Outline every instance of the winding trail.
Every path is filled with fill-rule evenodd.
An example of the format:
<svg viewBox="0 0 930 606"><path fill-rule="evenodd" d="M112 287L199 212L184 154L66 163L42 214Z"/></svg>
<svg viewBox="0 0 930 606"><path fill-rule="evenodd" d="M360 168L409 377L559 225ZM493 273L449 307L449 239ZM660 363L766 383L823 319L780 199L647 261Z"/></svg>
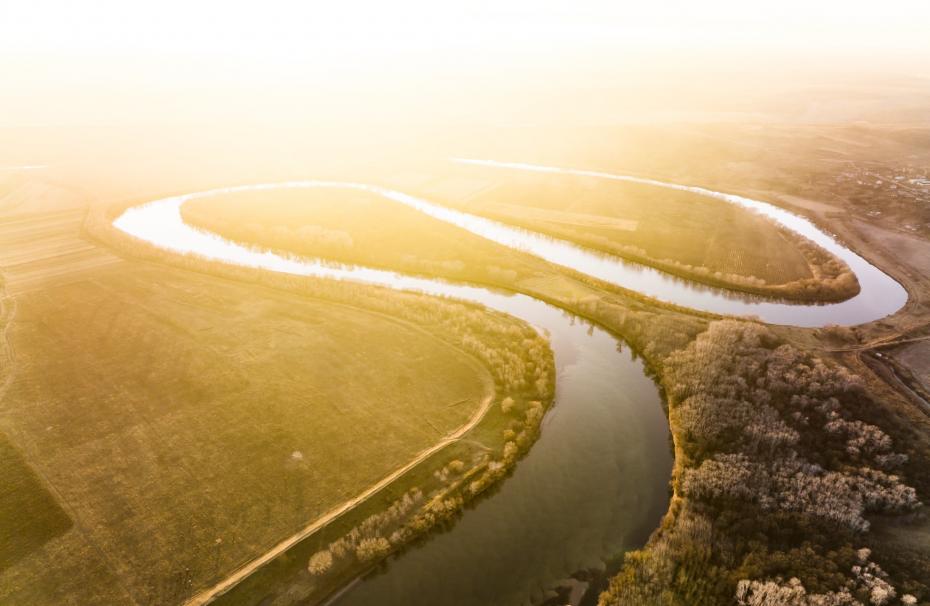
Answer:
<svg viewBox="0 0 930 606"><path fill-rule="evenodd" d="M564 480L580 499L569 506L553 501L551 520L569 517L585 504L595 507L601 523L618 525L617 513L627 526L610 542L604 539L605 528L599 528L581 545L563 545L565 550L597 548L607 558L619 548L632 548L636 524L656 524L666 505L656 514L656 503L667 503L666 480L671 464L667 449L667 426L660 407L648 411L634 401L659 397L637 362L617 364L617 340L598 328L582 329L568 313L529 296L411 276L394 272L285 255L236 243L184 223L180 210L187 200L236 192L304 188L340 188L370 192L485 238L637 292L686 307L724 314L754 315L766 321L803 326L858 323L882 318L903 306L908 294L897 282L803 218L763 202L693 187L600 172L478 160L459 161L505 169L556 173L630 181L696 193L748 208L810 239L847 262L861 283L861 294L839 304L811 305L777 302L698 285L660 271L533 232L466 213L394 190L358 183L322 181L300 181L222 188L163 199L128 209L112 223L117 229L168 251L199 256L214 261L287 274L347 280L475 302L518 317L552 335L558 373L556 405L548 415L546 431L499 493L468 513L453 529L433 542L439 555L423 557L404 574L424 597L430 576L420 571L440 557L455 557L469 551L470 534L454 533L470 519L480 519L482 510L497 511L492 520L530 499L538 507L551 495L540 495L538 485L560 471L552 468L576 447L564 442L577 439L586 475L569 469ZM356 497L339 505L212 587L200 592L186 603L191 606L207 604L323 526L372 495L435 452L465 435L487 411L488 399L468 423ZM545 562L545 570L527 572L521 587L506 587L509 596L536 588L541 581L528 576L564 575L566 563ZM498 537L481 535L470 549L483 554ZM615 444L621 431L632 431L630 443L622 453ZM530 559L517 553L507 564L511 576L519 576L513 564ZM389 604L382 582L372 591ZM574 522L562 530L567 536L580 530ZM395 588L395 603L402 603L406 591ZM448 586L436 586L437 596L447 596ZM610 424L591 415L615 415ZM516 517L508 523L515 527L528 521ZM602 458L607 459L602 469L591 470ZM538 536L538 528L530 525L525 531ZM571 483L589 479L584 489ZM592 505L593 498L615 500ZM446 545L450 540L458 542L452 552ZM627 386L638 393L620 394ZM629 396L621 406L616 399ZM587 433L575 431L580 423ZM408 562L419 554L408 554ZM617 477L617 465L624 473Z"/></svg>

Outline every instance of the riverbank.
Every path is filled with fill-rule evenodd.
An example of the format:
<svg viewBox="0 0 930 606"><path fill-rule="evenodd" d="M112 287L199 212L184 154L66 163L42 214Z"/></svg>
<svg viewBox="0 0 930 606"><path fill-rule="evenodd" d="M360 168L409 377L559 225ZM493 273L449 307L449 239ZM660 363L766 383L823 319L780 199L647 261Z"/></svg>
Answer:
<svg viewBox="0 0 930 606"><path fill-rule="evenodd" d="M908 515L919 510L929 487L921 472L927 454L913 445L925 441L904 415L873 405L862 379L838 365L824 362L779 340L772 332L756 324L719 321L685 349L666 357L661 375L669 390L670 422L676 445L673 500L669 512L645 549L627 555L625 565L601 599L601 605L725 603L734 599L745 581L744 604L762 603L751 600L771 578L798 578L812 595L850 587L855 595L863 586L854 566L866 564L859 550L880 546L868 538L868 515ZM899 559L876 558L900 592L927 598L930 589L913 579L920 578Z"/></svg>
<svg viewBox="0 0 930 606"><path fill-rule="evenodd" d="M705 471L705 464L709 459L698 456L694 452L688 453L680 448L676 448L676 454L687 454L692 462L697 461L698 463L694 468L694 473L688 472L688 477L692 479L690 488L683 488L684 492L679 492L678 495L682 497L680 502L674 500L671 509L673 513L680 507L692 506L696 503L704 502L691 490L703 490L700 483L701 473L713 473L714 469L713 465L724 465L722 472L726 478L732 475L731 470L725 467L724 463L731 464L723 460L718 461L715 457L711 465ZM663 355L668 359L673 359L677 355L680 357L687 348L680 345L669 349L663 349L663 342L664 340L660 334L662 328L674 326L680 330L682 327L681 323L676 323L673 319L666 322L650 322L649 327L638 326L639 330L647 337L643 340L648 344L643 348L645 354L655 360L660 360L664 362ZM733 327L733 333L722 333L718 330L714 332L715 329L709 332L712 339L718 339L722 344L725 348L731 346L735 347L741 340L745 340L745 335L749 334L753 334L751 328L754 324L740 323L735 323L727 324L726 322L720 323L718 322L711 326L722 326ZM894 492L902 492L904 500L902 507L910 507L914 505L913 496L913 490L906 487L901 488L902 485L895 484L896 480L889 479L885 476L881 475L883 472L874 470L869 472L859 480L852 479L843 481L860 481L877 482L881 485L882 489L886 488ZM773 444L781 444L780 439L788 440L784 443L790 446L798 444L794 441L800 439L800 437L794 437L793 431L800 436L799 430L795 429L794 430L788 429L783 431L782 426L778 425L777 419L777 413L771 413L776 415L775 417L763 415L762 421L766 423L775 423L774 429L776 435L784 434L784 437L774 438L770 438L766 437L766 433L770 428L763 427L757 431L764 432L753 439L761 439L764 444L768 440L774 439ZM624 311L628 312L631 310L618 310L614 307L611 311L615 311L609 321L616 327L618 320L621 325L626 324L628 320L632 322L632 326L637 326L637 321L641 321L644 316L649 316L651 320L656 320L663 314L654 314L642 309L632 313L623 313ZM595 315L603 312L602 307L610 307L610 304L604 305L604 297L596 297L593 299L588 299L582 302L589 314L593 311ZM782 352L784 351L772 337L764 336L751 337L752 339L765 341L767 343L774 343L774 345L766 345L759 351L767 351L770 353L762 353L757 354L764 357L775 355L771 352ZM861 521L861 513L856 513L856 504L853 502L848 505L853 509L849 514L849 521L856 527L864 522ZM836 427L862 427L856 423L862 423L856 419L851 420L847 417L840 417L846 425L841 424ZM712 414L712 412L705 411L698 407L690 412L691 417L698 418L705 414ZM887 461L897 461L897 453L881 451L878 451L882 457L890 457ZM713 359L725 359L730 350L724 349L713 354ZM684 333L684 343L691 347L695 343ZM757 463L747 462L744 463L742 459L737 459L738 464L745 466L751 466ZM812 515L815 517L819 515L816 511L813 513L805 513L803 517L806 519ZM392 570L393 570L392 576L396 576L397 566L395 565ZM673 413L675 412L675 401L672 400L673 404L671 408ZM731 446L735 447L739 445L739 439ZM679 350L679 354L669 354L675 350ZM674 388L681 389L682 385L676 384ZM790 462L796 460L787 455ZM796 464L793 462L784 464L789 466ZM683 469L691 469L683 463ZM816 362L805 362L806 365L814 364ZM685 401L682 400L680 405L685 406ZM750 372L747 378L752 378L752 373ZM811 456L810 451L806 451L808 456ZM693 588L688 591L699 591ZM676 447L679 443L676 437ZM885 463L881 463L879 467L885 465ZM687 388L687 380L684 387ZM648 591L648 583L646 589L642 589ZM718 338L720 335L725 335L722 337ZM787 452L791 452L790 447ZM747 579L748 583L752 579ZM813 476L817 477L816 472ZM779 477L776 473L775 478ZM673 427L673 431L677 428ZM751 425L750 428L755 427Z"/></svg>
<svg viewBox="0 0 930 606"><path fill-rule="evenodd" d="M860 286L848 265L808 239L787 228L779 227L762 217L691 192L671 192L652 186L616 182L605 177L576 176L570 172L540 175L531 181L522 175L473 165L464 167L459 163L445 169L449 173L423 184L411 183L411 192L470 213L574 243L688 280L713 287L791 302L822 303L842 301L858 294ZM477 182L472 193L455 186L464 178L460 171ZM396 187L407 190L401 178ZM446 180L454 185L443 187Z"/></svg>
<svg viewBox="0 0 930 606"><path fill-rule="evenodd" d="M540 303L540 312L545 311L545 316L552 319L545 322L554 323L552 328L563 327L570 328L571 331L580 335L589 335L585 338L590 338L590 329L583 326L577 326L567 322L561 311L551 308L544 304ZM588 432L595 432L601 436L597 441L602 445L597 448L593 448L593 444L586 445L586 448L578 450L581 452L587 452L594 456L602 457L611 449L605 444L601 443L607 436L602 433L602 424L593 419L584 421L589 425ZM598 346L601 353L597 355L607 356L610 359L615 359L617 355L617 351L616 342L605 335L602 337L598 337L598 342L603 344ZM651 431L660 428L665 432L665 422L660 408L657 401L655 408L651 410L650 415L636 415L645 418L654 418L656 422ZM610 502L604 503L602 502L598 503L596 499L585 498L583 493L579 493L582 502L596 505L598 508L612 516L616 510L615 504ZM662 475L656 475L655 471L651 470L644 476L650 478L650 482L656 481L656 496L663 495L665 482L661 479ZM610 401L611 397L605 393L595 397L593 393L589 396L592 402L592 404L596 402L598 406L602 406ZM632 490L632 485L620 491L621 498L633 498L640 490ZM596 490L604 488L606 477L592 482L591 488ZM621 480L620 485L625 486L634 480L635 476L631 475L627 478L618 478ZM637 381L642 382L643 388L647 390L651 388L651 383L640 374L643 380L637 379ZM609 467L604 467L599 464L593 466L593 468L603 469L603 473L608 473L616 463L612 463ZM656 443L657 447L663 450L667 453L667 447L664 440L659 439ZM240 268L233 270L230 268L225 268L236 274L246 275L248 272ZM286 279L282 277L275 278L282 283L296 283L294 278ZM173 255L175 262L192 263L191 259L184 259ZM590 549L585 548L578 551L586 557L590 557ZM497 467L494 471L494 475L489 479L493 480L502 470L502 467ZM270 279L265 272L254 277L265 279ZM508 302L514 300L514 296L505 296L503 301ZM519 480L512 480L505 485L512 486L519 482ZM622 538L625 533L621 530L622 526L616 529L621 531L617 536ZM629 382L634 378L632 375L627 382L627 388L634 383ZM577 439L581 435L576 436L577 431L572 431L573 439ZM622 465L629 468L627 473L632 473L633 469L630 465ZM571 472L571 476L578 476L578 470ZM569 519L564 516L558 516L563 522ZM612 480L608 480L608 483L616 483L617 477ZM645 504L641 500L636 507L641 507ZM535 448L533 452L540 453L540 448ZM598 535L603 532L603 528L598 528ZM641 487L642 485L642 480L635 480ZM629 516L631 510L627 509L625 516ZM633 367L631 372L641 373ZM550 424L549 435L554 431ZM538 495L533 491L534 498L538 500ZM525 554L520 554L521 559L526 559ZM574 401L579 397L577 395L571 399ZM655 523L654 520L648 523L650 526ZM473 482L469 484L469 489L472 489ZM614 388L610 388L608 392L614 392ZM526 467L518 468L518 476L520 475L519 470ZM636 545L628 545L627 548L634 547ZM537 321L544 321L541 316ZM660 509L664 511L664 503ZM614 380L620 380L618 375ZM603 538L598 538L599 543ZM578 413L584 413L583 409ZM459 524L455 528L463 526ZM574 569L570 569L565 572L569 572ZM552 447L558 449L557 445ZM609 527L612 524L605 524ZM578 530L573 526L573 530ZM215 269L215 266L209 269ZM609 462L608 458L605 463ZM628 420L625 424L629 424ZM566 527L566 531L570 530Z"/></svg>

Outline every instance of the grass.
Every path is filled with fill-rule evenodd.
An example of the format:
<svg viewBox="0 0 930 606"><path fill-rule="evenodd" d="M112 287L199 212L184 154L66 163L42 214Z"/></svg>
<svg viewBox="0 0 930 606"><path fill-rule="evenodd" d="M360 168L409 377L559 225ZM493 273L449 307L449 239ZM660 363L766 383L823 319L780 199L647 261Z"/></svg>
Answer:
<svg viewBox="0 0 930 606"><path fill-rule="evenodd" d="M752 213L695 195L630 184L584 184L580 179L538 176L506 183L458 201L466 210L611 252L623 253L624 246L637 247L650 261L666 260L727 273L759 277L776 284L812 277L805 258L771 223ZM270 192L244 192L189 201L182 210L187 221L212 228L238 240L275 246L295 252L367 264L378 263L415 270L417 261L465 271L503 264L495 245L372 194L329 189Z"/></svg>
<svg viewBox="0 0 930 606"><path fill-rule="evenodd" d="M291 277L255 270L225 266L198 259L167 254L133 240L108 227L107 213L94 212L85 227L94 237L139 256L198 271L334 301L345 301L417 322L436 325L452 335L452 340L481 360L492 373L500 399L511 395L515 402L512 413L506 413L499 404L491 406L461 440L452 443L419 464L359 506L340 515L333 523L307 537L222 595L221 603L248 604L279 598L290 604L297 593L314 602L324 598L342 583L368 568L371 564L352 555L340 558L332 570L319 577L307 573L307 560L316 550L351 532L362 531L364 536L390 537L392 551L403 549L407 543L457 514L462 506L499 480L534 441L543 410L553 398L554 384L551 352L545 338L526 325L478 306L336 281ZM414 486L429 499L402 520L384 518L381 511ZM465 467L449 475L445 463L454 460ZM286 225L299 227L303 224L295 221ZM434 508L435 501L443 504L440 510ZM398 539L395 530L404 532ZM376 518L374 526L366 525Z"/></svg>
<svg viewBox="0 0 930 606"><path fill-rule="evenodd" d="M523 255L371 193L327 188L234 193L192 200L181 208L186 222L218 232L232 239L309 256L424 275L509 284L522 277L550 271L545 263L527 255Z"/></svg>
<svg viewBox="0 0 930 606"><path fill-rule="evenodd" d="M664 325L664 315L653 313L658 309L672 311L673 307L554 265L497 244L370 193L331 189L304 189L225 194L192 200L181 206L185 221L234 240L306 256L459 280L472 280L527 294L598 323L621 336L650 358L654 350L678 348L703 329L702 313L669 313L667 330L645 330L645 324ZM480 180L458 188L461 193L488 186ZM312 238L303 234L325 234Z"/></svg>
<svg viewBox="0 0 930 606"><path fill-rule="evenodd" d="M524 253L495 244L465 231L369 193L330 189L306 189L227 194L191 200L181 207L185 221L238 241L308 256L460 281L473 281L527 294L599 323L618 334L649 356L646 348L661 348L687 341L687 334L699 332L701 323L692 311L684 322L686 329L670 328L668 333L649 331L651 342L641 341L643 323L664 321L654 313L642 316L632 310L672 308L633 292L616 288L573 271L553 265ZM301 228L311 226L307 233L327 233L338 230L341 234L328 237L301 237ZM681 314L674 314L676 321L682 320Z"/></svg>
<svg viewBox="0 0 930 606"><path fill-rule="evenodd" d="M711 272L759 278L774 285L812 277L810 269L803 255L773 224L759 216L728 204L687 192L679 192L631 183L615 183L589 179L535 175L532 179L518 178L469 199L466 204L469 210L621 255L630 247L641 251L640 255L651 262L666 261L691 267L705 267Z"/></svg>
<svg viewBox="0 0 930 606"><path fill-rule="evenodd" d="M463 182L446 168L444 177L425 183L402 183L398 186L472 212L657 267L668 272L710 284L772 296L810 300L844 299L859 290L855 279L842 264L752 212L701 196L640 185L558 176L508 177L506 171L470 167L460 170L492 172L484 178ZM328 188L235 193L192 200L181 209L186 221L239 241L310 256L422 274L514 287L522 281L553 273L552 267L529 255L512 251L371 193Z"/></svg>
<svg viewBox="0 0 930 606"><path fill-rule="evenodd" d="M904 345L892 354L904 364L914 373L915 377L925 389L930 390L930 341L922 341Z"/></svg>
<svg viewBox="0 0 930 606"><path fill-rule="evenodd" d="M59 496L58 502L34 488L15 493L33 503L35 528L24 541L34 550L0 575L0 603L174 603L221 577L331 507L355 495L464 422L493 389L493 379L475 359L419 327L380 314L183 271L139 263L128 263L96 272L92 279L30 291L17 296L18 309L10 338L16 352L16 374L5 397L0 425ZM12 472L25 487L28 476L10 456L2 459ZM61 507L72 513L75 527L65 533Z"/></svg>
<svg viewBox="0 0 930 606"><path fill-rule="evenodd" d="M441 468L448 460L456 458L467 461L481 455L482 451L475 443L465 441L452 444L445 451L434 455L358 507L341 516L337 522L326 527L319 532L301 542L247 578L215 601L216 606L249 606L259 603L317 603L336 592L373 565L352 566L335 570L333 574L317 577L308 573L306 564L312 555L342 537L347 531L360 525L368 516L375 515L386 509L397 499L402 497L408 486L418 486L426 491L443 488L442 483L433 476L433 471ZM490 423L483 424L497 427L501 423L492 419Z"/></svg>
<svg viewBox="0 0 930 606"><path fill-rule="evenodd" d="M4 434L0 434L0 477L4 478L0 489L0 542L3 546L0 556L0 573L48 541L66 532L71 525L71 520L37 476L27 465L22 456Z"/></svg>
<svg viewBox="0 0 930 606"><path fill-rule="evenodd" d="M585 177L518 172L487 167L449 166L439 169L432 179L407 179L394 185L461 209L618 256L692 280L725 288L787 299L810 300L842 300L859 292L855 278L843 263L815 245L749 211L704 196L645 185Z"/></svg>

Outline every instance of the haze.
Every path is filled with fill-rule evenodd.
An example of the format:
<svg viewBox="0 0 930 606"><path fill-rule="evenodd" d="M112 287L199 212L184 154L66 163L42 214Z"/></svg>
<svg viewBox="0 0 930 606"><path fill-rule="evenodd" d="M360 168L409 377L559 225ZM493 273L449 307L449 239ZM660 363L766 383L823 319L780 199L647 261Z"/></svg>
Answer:
<svg viewBox="0 0 930 606"><path fill-rule="evenodd" d="M930 606L930 252L930 1L851 1L408 0L256 1L0 0L0 604L161 606Z"/></svg>
<svg viewBox="0 0 930 606"><path fill-rule="evenodd" d="M785 118L785 108L773 105L772 96L808 91L820 96L829 88L835 97L852 88L885 99L926 93L930 48L925 26L930 20L930 5L920 1L864 2L666 2L472 2L456 4L421 1L324 3L266 2L259 7L246 2L75 2L4 2L0 8L0 125L277 121L397 123L452 122L592 123L682 119ZM806 119L850 118L842 107L822 108L823 98L816 114ZM803 117L808 106L787 117Z"/></svg>

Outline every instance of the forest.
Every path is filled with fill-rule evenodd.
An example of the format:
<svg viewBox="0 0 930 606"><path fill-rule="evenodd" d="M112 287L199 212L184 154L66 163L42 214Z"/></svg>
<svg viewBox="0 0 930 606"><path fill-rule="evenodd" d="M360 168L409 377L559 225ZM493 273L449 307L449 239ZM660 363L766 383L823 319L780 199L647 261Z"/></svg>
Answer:
<svg viewBox="0 0 930 606"><path fill-rule="evenodd" d="M627 555L624 567L601 598L602 605L639 604L722 604L735 599L740 605L816 605L913 603L928 596L929 560L896 560L895 570L887 572L870 559L869 515L909 516L922 509L916 491L926 492L927 477L910 459L907 441L893 438L875 423L894 424L869 399L858 376L781 341L770 329L755 323L723 320L714 322L689 345L662 360L662 380L667 390L676 455L673 502L668 515L645 549ZM904 581L893 586L889 573ZM897 433L907 436L907 428L895 427Z"/></svg>

